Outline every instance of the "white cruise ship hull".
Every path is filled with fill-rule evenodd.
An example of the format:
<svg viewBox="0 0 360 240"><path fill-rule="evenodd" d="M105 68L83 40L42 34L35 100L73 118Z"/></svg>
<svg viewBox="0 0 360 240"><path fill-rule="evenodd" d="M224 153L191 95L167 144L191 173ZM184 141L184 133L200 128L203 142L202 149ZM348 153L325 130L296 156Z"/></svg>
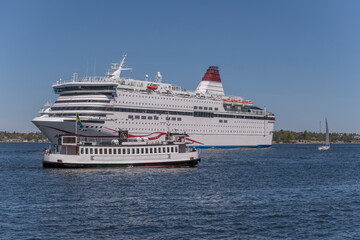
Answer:
<svg viewBox="0 0 360 240"><path fill-rule="evenodd" d="M186 132L189 136L187 140L193 143L196 148L221 148L225 149L230 148L259 148L270 147L272 144L272 134L274 123L266 123L267 131L271 133L266 135L257 133L238 134L229 132L221 134L209 133L200 134L196 133ZM74 134L75 130L75 121L70 119L62 118L38 117L32 120L33 122L52 143L56 144L58 140L58 136L66 134ZM118 136L116 124L114 121L109 121L102 124L98 124L95 122L85 124L90 127L84 130L86 131L78 130L78 135L90 138L107 138L112 139ZM128 130L131 137L146 137L150 140L163 140L166 132L165 127L155 131L132 131L133 125L138 126L137 122L133 122L127 127L122 126L121 129ZM170 128L170 131L177 131L173 128ZM207 126L205 126L203 131L206 131ZM250 123L249 128L254 127ZM236 125L232 127L236 130ZM263 127L264 123L262 123L261 129ZM233 130L225 130L229 131Z"/></svg>

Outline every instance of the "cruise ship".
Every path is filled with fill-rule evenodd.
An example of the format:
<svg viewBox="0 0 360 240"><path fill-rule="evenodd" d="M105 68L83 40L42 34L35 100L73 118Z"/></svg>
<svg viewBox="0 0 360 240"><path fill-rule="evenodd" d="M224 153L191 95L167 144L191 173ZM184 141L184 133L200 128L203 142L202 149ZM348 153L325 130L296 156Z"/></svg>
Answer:
<svg viewBox="0 0 360 240"><path fill-rule="evenodd" d="M72 79L68 81L59 80L51 86L58 96L56 101L52 104L48 103L40 111L40 116L35 117L32 121L53 144L57 144L61 136L67 134L76 134L82 137L92 138L113 139L118 136L119 131L128 130L130 138L145 138L150 141L160 141L168 131L188 134L187 140L191 142L198 148L229 148L252 147L258 148L271 146L275 121L275 115L264 108L260 108L254 105L252 101L243 99L242 97L225 95L218 67L210 65L195 91L189 91L173 84L163 82L159 71L154 80L150 80L147 74L144 80L138 80L133 78L121 77L121 72L130 68L124 68L125 54L120 63L111 65L111 69L102 77L95 76L79 78L75 72ZM77 113L81 120L81 126L76 125L76 119Z"/></svg>

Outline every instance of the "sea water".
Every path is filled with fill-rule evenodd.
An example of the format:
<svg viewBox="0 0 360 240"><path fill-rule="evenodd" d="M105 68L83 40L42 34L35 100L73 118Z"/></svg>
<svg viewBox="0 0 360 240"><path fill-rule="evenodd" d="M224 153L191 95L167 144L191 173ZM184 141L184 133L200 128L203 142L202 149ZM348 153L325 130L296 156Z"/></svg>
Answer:
<svg viewBox="0 0 360 240"><path fill-rule="evenodd" d="M195 168L137 169L42 169L42 152L47 144L25 143L0 143L0 239L285 239L360 239L360 145L332 145L329 151L318 151L316 145L276 145L266 149L202 150L200 164Z"/></svg>

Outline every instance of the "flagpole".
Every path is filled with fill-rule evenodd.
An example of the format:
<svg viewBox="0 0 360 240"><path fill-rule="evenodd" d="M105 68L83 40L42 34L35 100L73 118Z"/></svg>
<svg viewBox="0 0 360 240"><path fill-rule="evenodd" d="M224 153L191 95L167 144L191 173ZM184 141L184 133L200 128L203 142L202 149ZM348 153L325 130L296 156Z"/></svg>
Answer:
<svg viewBox="0 0 360 240"><path fill-rule="evenodd" d="M78 112L76 115L75 128L75 135L77 135L77 124L78 116Z"/></svg>

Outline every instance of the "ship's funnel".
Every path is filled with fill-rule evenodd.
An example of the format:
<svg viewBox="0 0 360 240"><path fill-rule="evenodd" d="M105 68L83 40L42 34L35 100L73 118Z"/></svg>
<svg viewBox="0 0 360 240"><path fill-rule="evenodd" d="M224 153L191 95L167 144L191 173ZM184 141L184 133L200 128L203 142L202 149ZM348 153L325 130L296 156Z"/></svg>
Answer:
<svg viewBox="0 0 360 240"><path fill-rule="evenodd" d="M222 85L220 76L219 71L217 66L210 66L198 86L196 90L196 93L210 94L220 95L224 95L223 85Z"/></svg>

